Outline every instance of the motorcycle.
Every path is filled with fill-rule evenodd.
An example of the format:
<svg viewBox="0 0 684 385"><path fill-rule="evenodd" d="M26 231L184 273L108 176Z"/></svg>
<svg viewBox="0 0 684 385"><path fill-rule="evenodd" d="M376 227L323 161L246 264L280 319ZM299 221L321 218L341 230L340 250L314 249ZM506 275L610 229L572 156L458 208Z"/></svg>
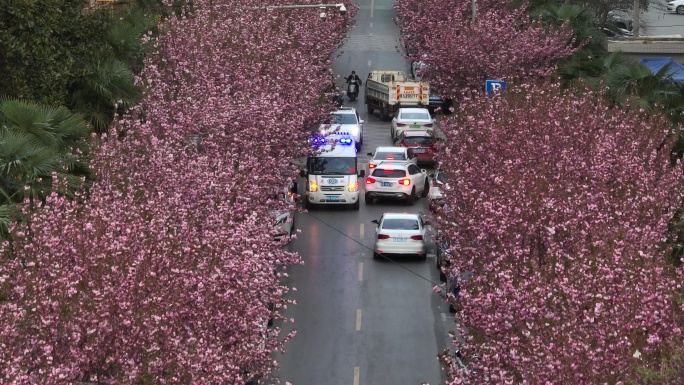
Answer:
<svg viewBox="0 0 684 385"><path fill-rule="evenodd" d="M353 81L348 83L347 95L351 101L354 101L358 95L358 85L356 81ZM345 80L347 79L346 77Z"/></svg>

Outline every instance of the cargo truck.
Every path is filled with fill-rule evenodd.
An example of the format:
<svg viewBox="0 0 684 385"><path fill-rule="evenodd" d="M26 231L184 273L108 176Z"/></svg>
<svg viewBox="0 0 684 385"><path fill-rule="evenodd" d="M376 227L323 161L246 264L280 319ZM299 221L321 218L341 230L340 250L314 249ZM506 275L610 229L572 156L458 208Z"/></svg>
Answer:
<svg viewBox="0 0 684 385"><path fill-rule="evenodd" d="M387 70L374 70L371 71L365 84L365 92L364 101L367 106L368 113L371 114L375 111L379 111L381 119L387 121L391 120L392 114L400 107L427 107L429 104L430 90L429 83L410 80L403 71Z"/></svg>

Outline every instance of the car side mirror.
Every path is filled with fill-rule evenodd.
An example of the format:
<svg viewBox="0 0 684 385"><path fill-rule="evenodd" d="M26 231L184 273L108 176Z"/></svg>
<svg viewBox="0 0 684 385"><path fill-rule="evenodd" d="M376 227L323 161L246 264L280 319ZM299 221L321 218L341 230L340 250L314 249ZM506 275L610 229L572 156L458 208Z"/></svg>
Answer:
<svg viewBox="0 0 684 385"><path fill-rule="evenodd" d="M307 173L306 174L306 170L302 170L304 169L300 170L300 174L299 172L300 177L306 177Z"/></svg>
<svg viewBox="0 0 684 385"><path fill-rule="evenodd" d="M434 179L435 178L435 174L434 173L430 173L428 176L430 177L428 178L433 178Z"/></svg>
<svg viewBox="0 0 684 385"><path fill-rule="evenodd" d="M373 154L371 153L367 153L368 156L373 156Z"/></svg>
<svg viewBox="0 0 684 385"><path fill-rule="evenodd" d="M363 120L359 120L359 124L363 124L366 122Z"/></svg>
<svg viewBox="0 0 684 385"><path fill-rule="evenodd" d="M360 176L358 177L365 177L365 170L360 170L358 175Z"/></svg>
<svg viewBox="0 0 684 385"><path fill-rule="evenodd" d="M379 224L379 221L377 220L372 220L371 223L378 224Z"/></svg>
<svg viewBox="0 0 684 385"><path fill-rule="evenodd" d="M427 173L426 169L421 169L421 172L425 174L426 173Z"/></svg>

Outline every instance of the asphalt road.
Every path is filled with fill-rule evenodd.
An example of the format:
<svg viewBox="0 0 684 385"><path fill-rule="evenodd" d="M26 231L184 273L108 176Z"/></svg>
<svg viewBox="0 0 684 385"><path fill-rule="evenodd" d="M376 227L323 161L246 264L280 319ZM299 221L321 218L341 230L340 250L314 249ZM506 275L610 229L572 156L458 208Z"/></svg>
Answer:
<svg viewBox="0 0 684 385"><path fill-rule="evenodd" d="M281 368L277 375L283 384L287 381L297 385L401 385L428 383L432 385L445 382L436 356L446 346L451 346L447 331L455 329L453 315L448 312L448 306L431 288L440 282L434 259L434 245L429 249L427 263L415 259L375 261L371 258L375 225L370 222L385 212L427 212L427 200L422 198L412 207L399 202L379 201L368 207L362 201L360 211L354 211L337 208L326 208L308 213L297 213L296 226L302 231L288 247L299 252L305 265L292 267L287 283L298 290L289 294L298 304L285 310L286 317L295 319L294 323L275 323L286 331L296 329L297 336L286 345L286 352L275 356ZM393 0L372 0L362 2L354 27L334 64L335 74L346 76L354 69L364 80L370 69L396 69L408 71L408 64L399 52L398 28L394 23ZM388 122L381 122L377 113L368 117L361 93L356 102L345 101L345 105L356 107L365 123L363 147L359 153L359 167L366 167L369 153L378 145L391 145Z"/></svg>
<svg viewBox="0 0 684 385"><path fill-rule="evenodd" d="M649 7L648 11L642 11L641 16L642 23L640 31L640 36L663 36L680 35L684 36L684 15L679 15L675 13L671 13L666 11L667 0L661 0L652 3Z"/></svg>

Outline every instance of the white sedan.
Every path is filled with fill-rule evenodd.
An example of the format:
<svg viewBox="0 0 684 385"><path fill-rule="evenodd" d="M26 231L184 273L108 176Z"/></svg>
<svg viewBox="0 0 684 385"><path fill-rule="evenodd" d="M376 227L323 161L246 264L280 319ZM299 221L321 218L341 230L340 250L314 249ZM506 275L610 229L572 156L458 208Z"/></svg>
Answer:
<svg viewBox="0 0 684 385"><path fill-rule="evenodd" d="M416 256L425 261L427 257L426 228L428 224L419 214L397 213L384 213L379 220L374 220L371 222L377 224L374 248L373 253L374 259L379 259L383 256L393 255L408 256Z"/></svg>
<svg viewBox="0 0 684 385"><path fill-rule="evenodd" d="M430 114L428 109L424 108L399 108L399 109L392 120L391 125L391 137L393 141L400 137L402 132L408 130L420 130L433 129L434 121Z"/></svg>

